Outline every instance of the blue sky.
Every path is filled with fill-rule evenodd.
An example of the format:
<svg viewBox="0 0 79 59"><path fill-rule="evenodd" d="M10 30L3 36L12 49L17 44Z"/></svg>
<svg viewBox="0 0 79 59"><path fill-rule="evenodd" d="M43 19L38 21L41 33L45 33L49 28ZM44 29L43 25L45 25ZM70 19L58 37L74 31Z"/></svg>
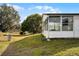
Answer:
<svg viewBox="0 0 79 59"><path fill-rule="evenodd" d="M36 13L42 14L43 13L79 13L79 3L7 3L8 6L13 6L19 13L21 17L20 19L22 23L23 20L25 20L25 18L29 15ZM1 5L1 4L0 3L0 5Z"/></svg>

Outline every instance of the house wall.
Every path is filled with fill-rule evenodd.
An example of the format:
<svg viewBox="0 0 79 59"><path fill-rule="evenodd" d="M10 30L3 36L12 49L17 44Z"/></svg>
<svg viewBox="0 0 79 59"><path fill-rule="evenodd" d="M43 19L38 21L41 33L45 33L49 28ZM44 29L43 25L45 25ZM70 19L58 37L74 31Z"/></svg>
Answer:
<svg viewBox="0 0 79 59"><path fill-rule="evenodd" d="M48 31L46 31L44 27L44 23L48 16L49 15L43 15L42 20L42 33L47 39L48 37Z"/></svg>
<svg viewBox="0 0 79 59"><path fill-rule="evenodd" d="M45 38L79 38L79 16L75 16L77 15L73 16L73 31L47 31L43 30L42 33L43 34L45 34L43 35L47 37ZM44 20L43 19L43 21L44 21Z"/></svg>
<svg viewBox="0 0 79 59"><path fill-rule="evenodd" d="M73 38L74 37L73 32L74 31L43 31L44 36L47 38Z"/></svg>
<svg viewBox="0 0 79 59"><path fill-rule="evenodd" d="M43 31L42 33L47 39L49 35L48 36L48 31Z"/></svg>
<svg viewBox="0 0 79 59"><path fill-rule="evenodd" d="M74 33L73 31L74 37L79 38L79 16L74 16Z"/></svg>
<svg viewBox="0 0 79 59"><path fill-rule="evenodd" d="M69 38L73 37L73 31L56 31L58 32L54 31L49 31L49 35L48 33L49 37L47 38Z"/></svg>

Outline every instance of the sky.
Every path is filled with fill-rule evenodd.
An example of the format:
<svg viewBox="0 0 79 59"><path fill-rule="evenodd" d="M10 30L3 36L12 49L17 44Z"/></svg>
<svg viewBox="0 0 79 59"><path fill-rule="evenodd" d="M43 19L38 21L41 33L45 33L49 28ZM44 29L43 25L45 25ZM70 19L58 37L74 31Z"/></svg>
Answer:
<svg viewBox="0 0 79 59"><path fill-rule="evenodd" d="M17 10L20 16L20 21L21 19L20 23L24 21L26 18L28 16L32 14L39 13L41 15L43 13L79 13L79 3L7 3L7 6L13 6L15 10ZM1 6L2 4L3 3L0 4Z"/></svg>

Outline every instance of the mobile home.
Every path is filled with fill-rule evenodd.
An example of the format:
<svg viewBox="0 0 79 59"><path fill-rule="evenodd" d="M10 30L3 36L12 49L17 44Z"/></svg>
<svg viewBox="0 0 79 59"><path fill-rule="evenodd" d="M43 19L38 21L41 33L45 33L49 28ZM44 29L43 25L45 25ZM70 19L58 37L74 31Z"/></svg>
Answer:
<svg viewBox="0 0 79 59"><path fill-rule="evenodd" d="M56 14L58 13L54 14L53 13L51 14L43 14L42 23L42 34L47 38L79 38L79 13L60 13Z"/></svg>

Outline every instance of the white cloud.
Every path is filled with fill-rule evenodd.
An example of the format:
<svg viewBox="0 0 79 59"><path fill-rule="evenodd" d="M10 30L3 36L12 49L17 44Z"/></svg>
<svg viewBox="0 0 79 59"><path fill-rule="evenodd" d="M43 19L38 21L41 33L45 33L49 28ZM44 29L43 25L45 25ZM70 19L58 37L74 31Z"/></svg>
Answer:
<svg viewBox="0 0 79 59"><path fill-rule="evenodd" d="M17 5L13 5L13 7L17 10L26 10L24 8Z"/></svg>
<svg viewBox="0 0 79 59"><path fill-rule="evenodd" d="M61 12L58 8L54 8L51 6L36 6L32 8L27 9L30 10L37 10L44 11L41 13L60 13Z"/></svg>
<svg viewBox="0 0 79 59"><path fill-rule="evenodd" d="M13 6L15 10L19 11L20 10L24 10L26 9L17 5L6 4L8 5L6 6Z"/></svg>
<svg viewBox="0 0 79 59"><path fill-rule="evenodd" d="M34 8L41 9L42 9L42 6L37 6Z"/></svg>

